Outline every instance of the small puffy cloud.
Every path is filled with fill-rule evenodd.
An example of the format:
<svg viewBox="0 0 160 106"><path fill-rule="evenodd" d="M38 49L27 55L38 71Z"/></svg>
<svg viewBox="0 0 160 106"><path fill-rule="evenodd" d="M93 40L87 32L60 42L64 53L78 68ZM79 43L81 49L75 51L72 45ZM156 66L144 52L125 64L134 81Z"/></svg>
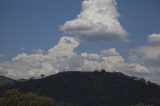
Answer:
<svg viewBox="0 0 160 106"><path fill-rule="evenodd" d="M159 38L160 38L159 34L151 34L150 36L149 34L147 41L148 39L149 44L147 45L141 46L131 50L129 56L129 61L136 64L140 64L144 66L150 71L149 74L146 74L145 78L149 79L155 82L160 83L160 77L159 79L160 71L160 64L159 66L160 60L160 51Z"/></svg>
<svg viewBox="0 0 160 106"><path fill-rule="evenodd" d="M81 56L88 60L95 61L99 62L97 61L103 61L102 57L97 54L93 53L89 53L85 52L81 54Z"/></svg>
<svg viewBox="0 0 160 106"><path fill-rule="evenodd" d="M106 50L102 50L101 53L103 56L120 56L120 55L116 50L115 48L113 48Z"/></svg>
<svg viewBox="0 0 160 106"><path fill-rule="evenodd" d="M152 63L156 64L160 62L160 46L156 45L149 45L145 46L142 46L132 50L130 53L130 57L129 55L130 60L136 62L147 63L147 65L152 64Z"/></svg>
<svg viewBox="0 0 160 106"><path fill-rule="evenodd" d="M148 45L141 46L131 50L130 55L129 57L130 61L142 63L147 63L147 65L153 65L153 64L155 65L160 62L160 45L158 43L160 36L159 34L151 34L150 36L149 34L147 39L149 43ZM155 44L152 44L153 43Z"/></svg>
<svg viewBox="0 0 160 106"><path fill-rule="evenodd" d="M149 35L147 40L149 41L147 42L154 43L160 43L160 34L153 34Z"/></svg>
<svg viewBox="0 0 160 106"><path fill-rule="evenodd" d="M123 69L127 72L132 73L134 72L135 73L150 73L150 71L144 66L139 64L133 63L129 64L126 64L125 68Z"/></svg>
<svg viewBox="0 0 160 106"><path fill-rule="evenodd" d="M96 56L97 54L82 54L83 58L84 56L84 61L82 65L82 70L88 70L86 71L93 70L97 70L106 69L106 71L117 71L117 69L123 66L124 66L125 62L124 64L124 59L120 56L115 56L103 57L102 55ZM93 58L95 55L96 57L97 58Z"/></svg>
<svg viewBox="0 0 160 106"><path fill-rule="evenodd" d="M145 66L144 71L146 70L146 73L148 69L149 71L149 72L145 74L144 74L140 76L146 78L148 80L150 80L156 83L159 83L160 85L160 77L159 79L160 73L160 64L159 66L160 60L160 46L156 45L145 45L147 46L142 46L132 50L129 57L129 61L136 64L143 64L141 65ZM141 75L135 74L131 73L134 75L139 76Z"/></svg>
<svg viewBox="0 0 160 106"><path fill-rule="evenodd" d="M60 30L69 35L74 36L90 41L96 41L100 40L111 41L127 41L127 37L128 35L118 20L119 14L116 8L116 1L114 0L84 0L82 3L82 9L79 15L74 19L70 21L65 22L64 25L60 26Z"/></svg>
<svg viewBox="0 0 160 106"><path fill-rule="evenodd" d="M103 50L99 53L86 53L86 52L81 54L81 55L84 59L84 61L81 67L82 67L82 70L88 70L86 71L93 70L97 70L106 69L108 71L115 71L120 67L124 66L125 63L123 57L119 55L116 54L119 54L116 50L115 48L110 48L112 49Z"/></svg>

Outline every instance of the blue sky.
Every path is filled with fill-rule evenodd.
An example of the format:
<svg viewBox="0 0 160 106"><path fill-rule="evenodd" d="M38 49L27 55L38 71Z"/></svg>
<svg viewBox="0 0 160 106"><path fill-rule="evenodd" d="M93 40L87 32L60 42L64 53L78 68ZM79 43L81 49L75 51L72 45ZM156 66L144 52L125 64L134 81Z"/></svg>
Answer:
<svg viewBox="0 0 160 106"><path fill-rule="evenodd" d="M94 70L103 68L109 71L121 71L127 74L143 77L154 82L160 83L160 78L157 76L160 75L160 67L158 64L160 61L160 9L160 0L82 0L68 0L70 1L62 0L0 0L0 75L4 75L8 77L16 79L21 78L37 77L41 74L49 75L66 70Z"/></svg>
<svg viewBox="0 0 160 106"><path fill-rule="evenodd" d="M75 0L70 1L72 2L67 2L64 0L46 0L48 1L40 0L13 0L1 0L0 3L0 15L1 13L0 22L0 49L1 54L5 54L5 57L10 57L17 54L20 50L23 47L30 51L30 50L38 48L42 48L42 49L46 50L51 47L55 43L56 43L59 38L62 34L59 30L59 25L63 23L66 20L74 17L74 15L80 11L80 2L75 2Z"/></svg>
<svg viewBox="0 0 160 106"><path fill-rule="evenodd" d="M81 0L72 0L68 1L64 0L26 0L0 0L0 15L1 13L0 22L0 53L4 55L7 59L12 57L16 55L17 53L22 52L20 48L24 48L28 51L31 51L32 49L36 49L40 48L44 50L47 50L54 45L63 34L59 29L59 25L64 23L66 20L70 20L76 17L76 15L80 12L81 6ZM160 0L119 0L117 5L119 13L122 15L119 19L121 23L129 34L130 36L131 43L125 44L127 43L123 43L115 42L117 43L107 42L84 42L76 51L95 51L100 49L105 48L115 47L120 50L120 52L127 54L128 49L135 47L140 44L146 43L146 39L148 34L155 33L160 33L160 12L159 14L160 8Z"/></svg>

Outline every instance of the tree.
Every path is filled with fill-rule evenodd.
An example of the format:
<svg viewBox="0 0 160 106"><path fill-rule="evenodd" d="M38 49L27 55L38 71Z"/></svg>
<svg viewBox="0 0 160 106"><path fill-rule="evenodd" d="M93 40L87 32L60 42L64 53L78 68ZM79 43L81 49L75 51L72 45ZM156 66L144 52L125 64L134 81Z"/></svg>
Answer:
<svg viewBox="0 0 160 106"><path fill-rule="evenodd" d="M11 89L13 90L9 90L1 97L0 98L0 106L57 106L55 102L52 98L49 98L44 96L40 96L36 94L31 92L26 94L22 94L16 89Z"/></svg>
<svg viewBox="0 0 160 106"><path fill-rule="evenodd" d="M46 75L43 74L41 74L41 78L42 78Z"/></svg>

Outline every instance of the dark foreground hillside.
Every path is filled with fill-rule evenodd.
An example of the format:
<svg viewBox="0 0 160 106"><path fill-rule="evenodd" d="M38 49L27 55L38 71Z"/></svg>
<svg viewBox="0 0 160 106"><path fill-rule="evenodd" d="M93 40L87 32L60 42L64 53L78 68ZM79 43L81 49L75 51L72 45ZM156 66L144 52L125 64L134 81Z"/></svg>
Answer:
<svg viewBox="0 0 160 106"><path fill-rule="evenodd" d="M31 79L27 81L18 83L13 86L1 89L1 94L7 89L16 88L25 93L30 91L35 92L39 94L55 98L57 102L58 101L62 102L69 104L73 104L73 106L130 106L134 104L142 103L147 104L151 104L154 106L160 106L160 86L157 85L150 82L146 82L145 80L127 76L121 73L114 72L114 73L107 72L101 71L103 72L98 72L94 71L96 72L65 72L39 79Z"/></svg>

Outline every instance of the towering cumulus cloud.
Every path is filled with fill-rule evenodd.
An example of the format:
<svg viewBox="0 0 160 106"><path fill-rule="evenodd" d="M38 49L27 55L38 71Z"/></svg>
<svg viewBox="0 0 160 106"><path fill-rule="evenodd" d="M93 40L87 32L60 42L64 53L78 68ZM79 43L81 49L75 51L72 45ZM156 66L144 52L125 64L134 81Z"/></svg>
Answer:
<svg viewBox="0 0 160 106"><path fill-rule="evenodd" d="M114 0L84 0L82 3L82 9L79 15L74 19L70 21L65 22L60 28L60 30L69 35L74 36L90 41L104 40L109 41L127 41L127 33L124 29L120 23L118 19L119 15L116 8L116 1Z"/></svg>

